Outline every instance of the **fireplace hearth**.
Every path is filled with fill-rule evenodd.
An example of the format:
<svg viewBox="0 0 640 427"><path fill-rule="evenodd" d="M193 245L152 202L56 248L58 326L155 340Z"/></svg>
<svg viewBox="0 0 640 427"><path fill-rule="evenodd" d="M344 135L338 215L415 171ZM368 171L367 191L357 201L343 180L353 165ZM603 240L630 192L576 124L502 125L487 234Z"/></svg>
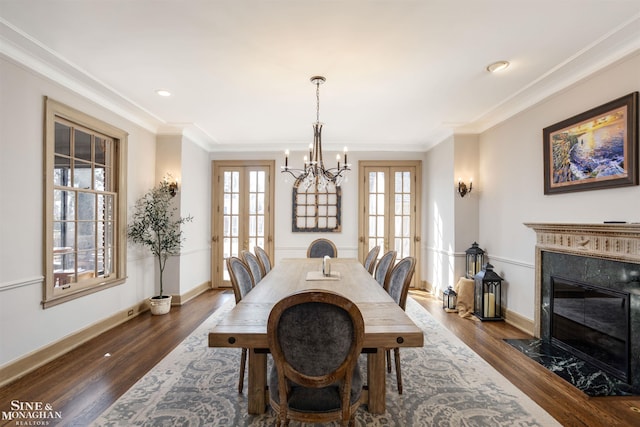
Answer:
<svg viewBox="0 0 640 427"><path fill-rule="evenodd" d="M536 257L536 283L535 342L509 342L558 374L563 371L569 381L590 395L612 395L640 394L640 225L614 224L526 224L537 232Z"/></svg>

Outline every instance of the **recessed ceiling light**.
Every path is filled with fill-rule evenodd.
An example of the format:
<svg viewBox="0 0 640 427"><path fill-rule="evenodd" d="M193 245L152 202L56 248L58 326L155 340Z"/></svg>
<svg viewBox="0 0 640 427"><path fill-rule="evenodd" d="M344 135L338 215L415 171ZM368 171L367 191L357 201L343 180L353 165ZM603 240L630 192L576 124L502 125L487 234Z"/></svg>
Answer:
<svg viewBox="0 0 640 427"><path fill-rule="evenodd" d="M499 72L504 70L510 65L508 61L498 61L491 64L486 67L487 71L491 72L492 73Z"/></svg>
<svg viewBox="0 0 640 427"><path fill-rule="evenodd" d="M159 89L155 92L160 96L167 97L171 96L171 93L168 91L163 89Z"/></svg>

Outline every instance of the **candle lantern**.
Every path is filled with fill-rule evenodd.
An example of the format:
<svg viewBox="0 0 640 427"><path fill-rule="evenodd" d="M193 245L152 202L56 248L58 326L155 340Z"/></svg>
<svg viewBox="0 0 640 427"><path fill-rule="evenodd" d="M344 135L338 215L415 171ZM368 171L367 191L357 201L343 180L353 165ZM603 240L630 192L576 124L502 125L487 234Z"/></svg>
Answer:
<svg viewBox="0 0 640 427"><path fill-rule="evenodd" d="M484 264L484 250L481 249L475 241L470 248L465 251L466 255L466 264L465 277L472 280L475 276L481 269Z"/></svg>
<svg viewBox="0 0 640 427"><path fill-rule="evenodd" d="M443 309L449 312L455 312L456 310L457 299L457 295L455 291L454 291L450 285L446 290L443 291Z"/></svg>
<svg viewBox="0 0 640 427"><path fill-rule="evenodd" d="M474 313L481 321L490 320L503 320L501 310L502 306L501 299L501 283L503 279L496 273L495 273L491 264L487 263L482 271L476 274L474 278L475 284L475 306Z"/></svg>

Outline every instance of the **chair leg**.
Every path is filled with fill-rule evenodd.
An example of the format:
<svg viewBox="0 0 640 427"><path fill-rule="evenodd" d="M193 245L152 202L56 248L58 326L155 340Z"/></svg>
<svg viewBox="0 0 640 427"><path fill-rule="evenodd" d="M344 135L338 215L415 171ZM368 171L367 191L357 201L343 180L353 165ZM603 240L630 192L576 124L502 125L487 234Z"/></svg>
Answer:
<svg viewBox="0 0 640 427"><path fill-rule="evenodd" d="M399 348L395 348L394 351L394 357L396 370L397 384L399 394L402 394L402 380L401 375L400 356L400 352Z"/></svg>
<svg viewBox="0 0 640 427"><path fill-rule="evenodd" d="M391 353L389 349L387 349L386 352L387 371L389 373L391 373Z"/></svg>
<svg viewBox="0 0 640 427"><path fill-rule="evenodd" d="M242 347L242 351L240 365L240 371L238 389L238 391L241 395L243 391L244 376L246 363L247 355L247 349Z"/></svg>

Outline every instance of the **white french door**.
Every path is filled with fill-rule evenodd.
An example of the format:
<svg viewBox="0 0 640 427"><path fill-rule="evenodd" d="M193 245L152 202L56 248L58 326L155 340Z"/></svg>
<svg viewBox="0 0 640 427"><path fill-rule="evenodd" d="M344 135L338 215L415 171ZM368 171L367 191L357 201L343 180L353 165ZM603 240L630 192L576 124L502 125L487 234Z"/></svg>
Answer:
<svg viewBox="0 0 640 427"><path fill-rule="evenodd" d="M213 233L212 242L212 279L215 287L224 287L231 286L230 279L226 266L225 259L231 256L239 256L242 250L254 251L255 246L261 246L273 259L273 219L271 215L273 188L271 176L274 169L274 161L253 162L239 161L214 161L213 187L214 191L212 209L212 227Z"/></svg>
<svg viewBox="0 0 640 427"><path fill-rule="evenodd" d="M421 163L417 161L361 161L359 165L361 181L360 186L360 218L359 257L364 260L369 250L376 246L380 246L379 258L389 250L397 250L397 261L407 256L413 256L417 260L413 283L417 283L420 277L418 269L419 264L420 238L419 226L420 208L419 200Z"/></svg>

